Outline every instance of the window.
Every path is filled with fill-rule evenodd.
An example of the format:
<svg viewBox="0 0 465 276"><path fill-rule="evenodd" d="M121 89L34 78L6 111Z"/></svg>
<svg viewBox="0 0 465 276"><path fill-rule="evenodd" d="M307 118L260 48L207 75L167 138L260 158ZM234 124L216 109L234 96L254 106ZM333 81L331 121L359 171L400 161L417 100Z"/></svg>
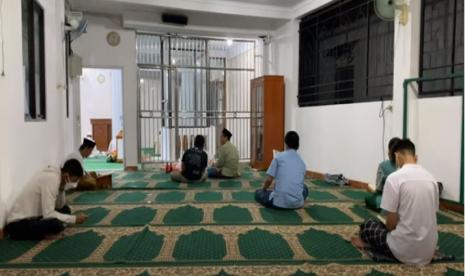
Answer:
<svg viewBox="0 0 465 276"><path fill-rule="evenodd" d="M420 76L429 78L444 77L457 73L463 73L464 55L464 0L422 0L422 26L420 50ZM461 93L460 83L462 79L451 79L423 83L420 88L420 96L452 96Z"/></svg>
<svg viewBox="0 0 465 276"><path fill-rule="evenodd" d="M23 64L25 96L25 121L45 120L46 116L45 81L44 37L44 27L43 8L34 0L22 0L22 28L23 50Z"/></svg>
<svg viewBox="0 0 465 276"><path fill-rule="evenodd" d="M310 106L373 101L392 98L393 68L394 23L383 21L374 14L373 0L339 0L334 3L301 19L300 26L299 72L299 87L298 100L299 106Z"/></svg>

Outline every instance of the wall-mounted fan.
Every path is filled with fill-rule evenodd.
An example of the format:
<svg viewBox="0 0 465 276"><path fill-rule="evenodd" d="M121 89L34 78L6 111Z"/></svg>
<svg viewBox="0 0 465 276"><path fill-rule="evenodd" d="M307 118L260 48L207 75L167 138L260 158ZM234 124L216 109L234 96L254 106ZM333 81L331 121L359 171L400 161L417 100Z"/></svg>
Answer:
<svg viewBox="0 0 465 276"><path fill-rule="evenodd" d="M65 29L69 33L70 37L71 42L72 41L79 37L82 33L86 33L87 32L87 28L88 22L86 18L84 18L82 12L70 12L66 14L66 18Z"/></svg>
<svg viewBox="0 0 465 276"><path fill-rule="evenodd" d="M408 14L409 12L407 4L403 3L403 0L374 0L374 7L376 15L383 20L390 21L394 20L395 16L395 11L398 10L400 11L400 16L399 21L402 25L406 25L408 21Z"/></svg>

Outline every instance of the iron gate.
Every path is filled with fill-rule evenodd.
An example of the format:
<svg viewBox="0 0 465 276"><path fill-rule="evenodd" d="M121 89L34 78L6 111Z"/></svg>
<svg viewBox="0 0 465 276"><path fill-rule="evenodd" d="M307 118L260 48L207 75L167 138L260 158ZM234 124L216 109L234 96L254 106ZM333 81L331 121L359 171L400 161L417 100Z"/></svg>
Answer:
<svg viewBox="0 0 465 276"><path fill-rule="evenodd" d="M185 150L193 146L194 137L199 134L206 136L206 150L210 158L214 156L219 145L219 135L224 126L233 133L232 142L238 148L241 160L246 161L250 159L250 80L258 76L262 49L255 40L235 40L198 38L138 33L137 38L137 55L139 87L138 92L138 128L139 162L143 164L161 162L170 162L179 160Z"/></svg>

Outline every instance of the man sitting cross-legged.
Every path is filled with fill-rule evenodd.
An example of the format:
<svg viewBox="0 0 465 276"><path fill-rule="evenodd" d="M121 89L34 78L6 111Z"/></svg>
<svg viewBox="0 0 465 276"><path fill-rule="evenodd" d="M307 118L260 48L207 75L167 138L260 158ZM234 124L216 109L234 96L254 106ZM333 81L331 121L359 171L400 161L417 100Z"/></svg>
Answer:
<svg viewBox="0 0 465 276"><path fill-rule="evenodd" d="M220 137L221 146L216 154L217 160L213 166L207 169L208 177L213 178L234 178L240 176L239 171L239 153L236 147L230 142L232 135L230 131L224 128Z"/></svg>
<svg viewBox="0 0 465 276"><path fill-rule="evenodd" d="M308 195L308 190L304 182L304 178L306 170L305 164L297 152L299 145L299 135L294 131L289 131L285 137L286 151L278 154L273 160L267 172L267 179L266 179L262 189L256 190L255 195L256 201L269 208L286 209L294 209L303 207L304 201ZM269 189L273 181L275 179L275 186L273 190Z"/></svg>
<svg viewBox="0 0 465 276"><path fill-rule="evenodd" d="M83 170L79 161L75 159L70 159L64 163L63 168L49 167L37 173L33 178L24 188L15 201L11 209L7 215L7 224L5 228L5 234L14 240L38 240L46 238L51 238L63 231L67 224L81 224L86 220L87 216L82 214L75 216L70 214L70 209L65 204L65 190L75 188L80 178L83 174Z"/></svg>
<svg viewBox="0 0 465 276"><path fill-rule="evenodd" d="M182 161L182 167L181 172L177 171L171 173L171 178L173 181L184 182L192 182L197 181L202 182L207 179L207 175L205 171L208 164L208 156L204 150L205 140L204 136L200 135L197 135L194 140L194 147L188 150L183 154Z"/></svg>
<svg viewBox="0 0 465 276"><path fill-rule="evenodd" d="M396 159L396 165L400 168L395 172L389 175L384 186L381 208L387 212L386 224L376 219L369 219L360 226L359 236L352 238L353 244L360 248L370 247L372 251L398 260L403 263L419 266L429 264L434 255L438 239L438 233L436 216L439 206L439 193L435 178L421 166L416 164L415 146L409 139L403 139L393 149Z"/></svg>
<svg viewBox="0 0 465 276"><path fill-rule="evenodd" d="M391 173L395 172L397 168L395 162L395 156L392 150L400 140L398 137L394 137L389 141L388 146L388 153L389 159L384 161L379 164L377 172L376 183L376 191L373 193L365 197L365 201L366 207L378 212L382 211L380 207L383 189L387 178Z"/></svg>

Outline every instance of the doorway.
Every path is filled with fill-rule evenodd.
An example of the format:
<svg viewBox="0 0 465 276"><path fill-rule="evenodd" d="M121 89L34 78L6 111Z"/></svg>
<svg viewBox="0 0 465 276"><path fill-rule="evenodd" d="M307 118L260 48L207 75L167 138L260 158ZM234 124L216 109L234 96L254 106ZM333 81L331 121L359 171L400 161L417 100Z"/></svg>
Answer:
<svg viewBox="0 0 465 276"><path fill-rule="evenodd" d="M92 171L118 170L123 169L122 163L124 159L123 137L124 133L123 128L122 84L122 69L94 68L84 68L80 80L80 123L81 141L86 137L90 137L95 140L96 146L91 156L84 161L85 170Z"/></svg>

